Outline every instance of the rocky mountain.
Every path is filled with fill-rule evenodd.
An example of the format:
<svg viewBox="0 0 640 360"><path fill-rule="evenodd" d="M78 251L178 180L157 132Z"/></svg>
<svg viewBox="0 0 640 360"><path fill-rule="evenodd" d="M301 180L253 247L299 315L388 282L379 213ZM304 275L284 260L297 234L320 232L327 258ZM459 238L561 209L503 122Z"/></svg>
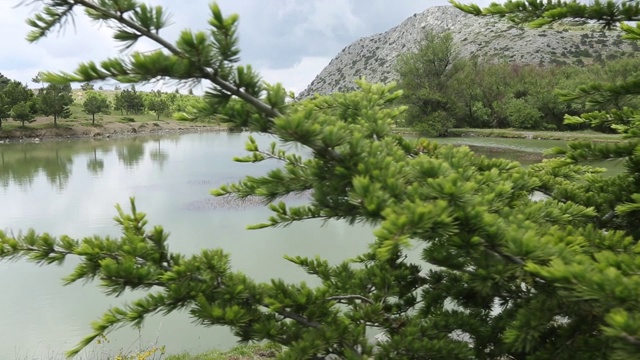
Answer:
<svg viewBox="0 0 640 360"><path fill-rule="evenodd" d="M619 30L604 31L599 25L572 21L561 22L545 29L532 29L514 24L505 19L490 17L476 17L465 13L451 6L436 6L414 15L395 27L386 32L359 39L341 51L298 97L305 98L316 93L323 94L354 89L355 85L354 80L364 76L368 81L387 83L397 78L394 68L395 61L400 54L415 50L426 31L451 32L462 57L476 56L489 61L505 61L513 63L546 65L553 64L588 64L598 60L629 56L640 49L636 42L623 41Z"/></svg>

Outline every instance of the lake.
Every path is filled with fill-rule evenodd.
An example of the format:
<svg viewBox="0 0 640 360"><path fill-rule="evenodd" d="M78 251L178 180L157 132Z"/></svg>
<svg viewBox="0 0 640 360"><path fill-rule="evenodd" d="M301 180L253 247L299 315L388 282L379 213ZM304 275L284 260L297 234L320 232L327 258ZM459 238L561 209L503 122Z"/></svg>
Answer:
<svg viewBox="0 0 640 360"><path fill-rule="evenodd" d="M334 263L364 252L372 239L371 228L336 222L307 221L282 229L245 230L247 225L265 221L270 213L264 207L252 205L247 206L211 197L208 190L222 184L236 181L247 175L260 175L279 164L271 162L256 164L241 164L231 161L234 156L242 155L247 134L229 133L202 133L196 134L104 140L55 141L36 144L0 144L0 217L0 229L16 232L32 228L39 232L80 237L96 234L118 236L119 232L113 220L115 203L128 205L128 197L135 196L138 209L147 213L150 225L161 224L172 234L169 241L171 250L191 254L203 248L219 247L232 254L233 266L260 281L279 278L294 282L313 280L301 270L283 259L283 255L320 256ZM70 272L75 262L69 260L63 267L39 267L22 262L0 262L0 281L2 288L0 299L0 359L58 359L90 331L89 324L110 306L118 306L128 299L134 299L136 294L126 294L120 298L107 298L94 284L61 286L61 278ZM101 359L120 351L136 350L152 344L165 345L169 353L205 351L214 348L228 348L236 342L226 328L204 328L192 324L186 313L176 313L169 316L150 318L140 332L125 327L108 335L109 342L89 347L82 358ZM448 138L441 142L465 143L490 156L504 156L529 164L540 160L540 149L565 145L561 141L473 138ZM266 136L256 136L259 143L264 145L274 140Z"/></svg>

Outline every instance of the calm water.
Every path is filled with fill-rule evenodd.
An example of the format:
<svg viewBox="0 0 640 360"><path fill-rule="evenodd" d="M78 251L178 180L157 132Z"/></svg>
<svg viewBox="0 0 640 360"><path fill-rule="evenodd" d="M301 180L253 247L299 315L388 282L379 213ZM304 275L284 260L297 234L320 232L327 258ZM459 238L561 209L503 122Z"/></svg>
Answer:
<svg viewBox="0 0 640 360"><path fill-rule="evenodd" d="M245 230L246 225L265 221L270 211L258 206L243 207L208 196L210 188L240 179L245 175L261 175L277 163L239 164L232 161L233 156L242 155L247 134L206 133L166 137L0 145L0 216L0 229L16 231L34 228L38 231L80 237L94 234L119 235L113 221L115 203L126 205L130 196L135 196L139 209L147 213L150 225L161 224L171 232L170 246L173 251L192 253L204 248L219 247L231 253L234 266L258 280L265 281L275 277L291 281L313 281L305 273L282 259L283 255L321 256L334 263L362 253L372 238L371 229L334 222L324 226L319 222L311 221L294 225L285 229ZM62 267L39 267L21 262L0 262L0 359L57 359L90 331L89 324L110 306L121 305L125 300L136 298L134 293L116 299L103 296L97 286L79 284L63 287L60 279L70 272L74 262L70 261ZM235 340L225 328L203 328L192 324L186 313L149 319L141 332L125 328L109 334L109 344L91 346L83 358L99 359L120 350L135 350L153 343L164 345L171 354L187 350L193 352L233 346ZM493 156L506 156L528 163L539 161L541 148L565 145L558 141L549 141L473 138L465 141L477 151ZM259 143L268 144L272 139L258 136ZM460 142L444 138L448 142Z"/></svg>

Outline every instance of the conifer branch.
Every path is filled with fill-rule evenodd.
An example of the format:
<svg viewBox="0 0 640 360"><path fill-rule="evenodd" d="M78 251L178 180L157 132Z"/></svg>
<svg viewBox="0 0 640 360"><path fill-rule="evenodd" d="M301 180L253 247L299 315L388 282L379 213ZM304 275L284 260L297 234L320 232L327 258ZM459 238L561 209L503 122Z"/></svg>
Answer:
<svg viewBox="0 0 640 360"><path fill-rule="evenodd" d="M373 305L375 303L370 299L361 295L343 295L341 296L332 296L325 299L328 301L333 301L342 302L346 301L359 300L359 301L368 303Z"/></svg>
<svg viewBox="0 0 640 360"><path fill-rule="evenodd" d="M77 4L85 7L101 14L106 17L124 25L136 31L141 35L159 44L173 54L181 58L188 59L186 55L173 45L157 34L150 31L130 20L120 15L103 8L91 1L85 0L72 0ZM217 74L203 66L198 65L198 69L204 79L208 80L230 94L236 96L254 107L259 111L272 118L282 116L279 112L260 100L245 92L239 89L232 84L224 80Z"/></svg>
<svg viewBox="0 0 640 360"><path fill-rule="evenodd" d="M275 312L283 317L288 319L293 320L307 327L318 329L322 328L322 326L319 322L312 321L298 314L291 312L287 310L276 310ZM271 307L267 304L261 304L262 307L268 309Z"/></svg>

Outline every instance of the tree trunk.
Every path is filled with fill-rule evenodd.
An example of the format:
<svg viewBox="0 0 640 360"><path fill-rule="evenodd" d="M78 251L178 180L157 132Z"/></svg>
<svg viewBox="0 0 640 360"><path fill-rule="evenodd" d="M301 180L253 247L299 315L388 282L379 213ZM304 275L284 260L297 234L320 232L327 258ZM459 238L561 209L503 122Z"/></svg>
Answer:
<svg viewBox="0 0 640 360"><path fill-rule="evenodd" d="M25 124L25 120L21 120L22 124L22 127L25 128L26 127Z"/></svg>
<svg viewBox="0 0 640 360"><path fill-rule="evenodd" d="M58 115L54 114L54 127L58 128L56 127L58 126L57 123L57 116Z"/></svg>
<svg viewBox="0 0 640 360"><path fill-rule="evenodd" d="M92 114L92 125L95 125L95 114L96 113Z"/></svg>
<svg viewBox="0 0 640 360"><path fill-rule="evenodd" d="M2 129L2 118L0 118L0 129Z"/></svg>
<svg viewBox="0 0 640 360"><path fill-rule="evenodd" d="M159 122L160 117L160 113L157 113L157 119Z"/></svg>

